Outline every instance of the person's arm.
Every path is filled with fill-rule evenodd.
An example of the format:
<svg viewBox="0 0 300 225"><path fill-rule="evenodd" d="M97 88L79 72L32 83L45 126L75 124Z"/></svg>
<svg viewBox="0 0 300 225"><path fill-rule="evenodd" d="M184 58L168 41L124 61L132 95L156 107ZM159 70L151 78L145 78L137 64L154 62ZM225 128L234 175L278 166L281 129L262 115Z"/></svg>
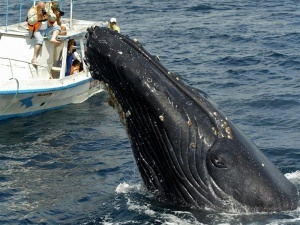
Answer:
<svg viewBox="0 0 300 225"><path fill-rule="evenodd" d="M75 51L74 53L73 51L73 59L78 59L76 60L82 61L81 58L80 54L79 53Z"/></svg>
<svg viewBox="0 0 300 225"><path fill-rule="evenodd" d="M28 21L27 21L29 25L33 25L38 22L38 16L36 12L32 7L28 12L27 19L28 17Z"/></svg>
<svg viewBox="0 0 300 225"><path fill-rule="evenodd" d="M56 18L56 21L59 26L61 26L61 19L60 12L56 11L57 12L53 12L56 16L57 20Z"/></svg>

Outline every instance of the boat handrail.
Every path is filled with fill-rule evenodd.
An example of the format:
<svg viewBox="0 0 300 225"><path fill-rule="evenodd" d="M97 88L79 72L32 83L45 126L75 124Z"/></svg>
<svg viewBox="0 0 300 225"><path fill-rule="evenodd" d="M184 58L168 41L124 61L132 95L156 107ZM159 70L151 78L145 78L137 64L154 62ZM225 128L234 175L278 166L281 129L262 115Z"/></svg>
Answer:
<svg viewBox="0 0 300 225"><path fill-rule="evenodd" d="M32 69L32 67L44 68L48 72L49 78L52 78L52 76L51 72L48 67L49 66L39 65L34 65L30 62L29 62L22 60L13 59L4 57L0 57L0 60L8 60L9 62L9 64L11 72L11 78L14 78L14 74L13 70L12 61L16 62L20 62L28 65L28 67L30 71L32 78L34 75ZM1 63L0 65L1 67Z"/></svg>
<svg viewBox="0 0 300 225"><path fill-rule="evenodd" d="M8 32L8 28L9 24L8 20L9 14L9 0L6 0L6 9L5 18L6 16L5 25L5 32ZM73 0L70 0L70 22L69 27L72 27L73 11ZM25 0L20 0L19 13L19 23L21 23L23 19L22 18L22 13L23 1ZM37 0L27 0L33 2L33 6L36 5ZM43 2L48 3L52 2L53 0L43 0ZM63 0L54 0L56 1L61 5L61 4Z"/></svg>

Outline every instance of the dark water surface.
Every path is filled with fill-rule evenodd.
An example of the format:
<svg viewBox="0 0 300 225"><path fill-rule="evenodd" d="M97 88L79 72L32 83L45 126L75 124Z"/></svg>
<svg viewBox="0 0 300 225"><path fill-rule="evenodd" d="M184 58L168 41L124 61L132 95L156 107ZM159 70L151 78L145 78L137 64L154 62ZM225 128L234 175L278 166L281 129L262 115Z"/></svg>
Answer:
<svg viewBox="0 0 300 225"><path fill-rule="evenodd" d="M229 118L241 128L296 186L300 192L300 41L300 1L281 0L265 1L191 1L145 1L111 1L83 0L74 2L76 18L92 20L108 20L113 16L117 18L122 33L138 39L149 52L160 57L162 63L173 72L180 74L189 84L209 94ZM0 224L175 224L300 224L300 206L296 211L277 213L243 214L212 213L207 211L191 211L162 204L156 201L151 194L142 188L125 130L120 123L116 114L106 103L106 95L102 93L91 98L82 104L72 105L56 110L26 118L20 118L0 122ZM10 22L19 22L19 0L11 1ZM5 25L5 1L0 1L0 25ZM63 10L68 11L68 1L62 4ZM27 9L31 1L24 0L24 9Z"/></svg>

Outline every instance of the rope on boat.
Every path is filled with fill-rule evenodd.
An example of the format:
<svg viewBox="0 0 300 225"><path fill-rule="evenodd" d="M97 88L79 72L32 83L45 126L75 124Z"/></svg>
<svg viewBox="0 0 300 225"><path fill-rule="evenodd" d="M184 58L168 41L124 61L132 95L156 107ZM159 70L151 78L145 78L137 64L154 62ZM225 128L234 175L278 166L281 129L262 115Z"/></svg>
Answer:
<svg viewBox="0 0 300 225"><path fill-rule="evenodd" d="M17 95L19 91L19 83L18 79L14 78L10 78L9 80L10 80L14 79L17 83L17 89L14 97L11 101L9 105L5 108L5 110L0 113L0 116L4 114L9 108L12 104Z"/></svg>

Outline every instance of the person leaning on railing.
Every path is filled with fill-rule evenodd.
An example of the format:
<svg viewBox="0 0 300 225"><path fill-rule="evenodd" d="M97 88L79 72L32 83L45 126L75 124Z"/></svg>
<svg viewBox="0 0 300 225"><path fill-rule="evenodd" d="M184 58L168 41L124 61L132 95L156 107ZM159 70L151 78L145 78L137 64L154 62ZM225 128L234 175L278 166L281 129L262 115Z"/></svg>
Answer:
<svg viewBox="0 0 300 225"><path fill-rule="evenodd" d="M67 34L66 30L66 26L61 22L61 17L64 16L64 13L65 12L61 11L60 6L58 2L52 1L50 4L50 6L53 12L56 16L57 19L56 20L57 24L61 27L61 32L58 34L62 35L66 35Z"/></svg>
<svg viewBox="0 0 300 225"><path fill-rule="evenodd" d="M29 9L27 16L27 20L29 32L31 36L35 38L34 54L32 59L31 62L32 64L37 65L37 59L39 52L44 40L44 36L46 36L52 34L52 36L50 40L50 42L57 46L61 44L61 42L57 41L57 37L59 33L61 30L60 26L59 26L55 24L53 26L49 26L49 25L48 21L49 17L57 19L54 13L50 10L47 11L45 8L45 4L42 0L34 6Z"/></svg>
<svg viewBox="0 0 300 225"><path fill-rule="evenodd" d="M111 18L109 23L108 24L108 28L111 30L118 31L116 32L120 33L120 29L117 25L117 21L116 18L112 17L114 18Z"/></svg>

